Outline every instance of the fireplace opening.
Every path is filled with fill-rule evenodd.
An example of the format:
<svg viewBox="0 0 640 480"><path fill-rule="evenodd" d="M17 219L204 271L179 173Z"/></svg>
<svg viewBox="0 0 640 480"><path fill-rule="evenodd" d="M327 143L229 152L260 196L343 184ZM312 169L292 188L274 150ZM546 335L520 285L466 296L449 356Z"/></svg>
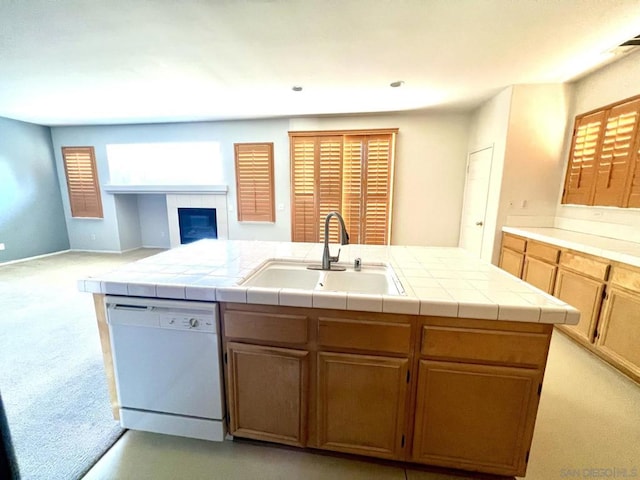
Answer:
<svg viewBox="0 0 640 480"><path fill-rule="evenodd" d="M186 244L191 243L201 239L218 239L217 231L216 208L178 208L178 214L180 237L180 244Z"/></svg>

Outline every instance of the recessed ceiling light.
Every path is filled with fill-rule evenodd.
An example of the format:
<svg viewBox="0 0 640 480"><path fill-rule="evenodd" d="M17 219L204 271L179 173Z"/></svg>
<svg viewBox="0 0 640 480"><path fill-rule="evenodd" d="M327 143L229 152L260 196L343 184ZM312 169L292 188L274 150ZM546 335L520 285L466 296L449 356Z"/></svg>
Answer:
<svg viewBox="0 0 640 480"><path fill-rule="evenodd" d="M399 81L395 81L391 83L390 84L391 87L396 88L402 86L405 82L401 80Z"/></svg>
<svg viewBox="0 0 640 480"><path fill-rule="evenodd" d="M299 92L303 90L303 87L298 85L296 85L292 87L292 90L296 92Z"/></svg>

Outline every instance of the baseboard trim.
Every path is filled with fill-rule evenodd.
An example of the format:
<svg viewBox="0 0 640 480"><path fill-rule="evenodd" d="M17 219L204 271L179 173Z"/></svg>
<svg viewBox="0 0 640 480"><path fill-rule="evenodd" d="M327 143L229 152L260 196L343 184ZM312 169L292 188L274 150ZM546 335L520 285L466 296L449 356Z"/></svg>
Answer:
<svg viewBox="0 0 640 480"><path fill-rule="evenodd" d="M3 266L18 263L34 260L42 258L61 254L66 253L67 253L73 250L69 249L65 250L59 251L40 255L18 259L0 263L0 266Z"/></svg>

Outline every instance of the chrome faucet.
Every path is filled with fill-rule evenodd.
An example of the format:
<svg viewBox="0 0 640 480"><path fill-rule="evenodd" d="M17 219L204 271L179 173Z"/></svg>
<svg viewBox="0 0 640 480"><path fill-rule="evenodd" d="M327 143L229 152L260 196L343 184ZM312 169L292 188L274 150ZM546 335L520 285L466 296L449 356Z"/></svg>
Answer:
<svg viewBox="0 0 640 480"><path fill-rule="evenodd" d="M349 244L349 236L342 216L336 211L330 211L325 218L324 231L324 246L321 266L309 267L310 269L331 270L345 270L345 267L332 266L331 263L339 261L340 249L337 256L331 256L328 243L329 241L329 224L331 217L335 217L338 219L340 226L340 241L343 246Z"/></svg>

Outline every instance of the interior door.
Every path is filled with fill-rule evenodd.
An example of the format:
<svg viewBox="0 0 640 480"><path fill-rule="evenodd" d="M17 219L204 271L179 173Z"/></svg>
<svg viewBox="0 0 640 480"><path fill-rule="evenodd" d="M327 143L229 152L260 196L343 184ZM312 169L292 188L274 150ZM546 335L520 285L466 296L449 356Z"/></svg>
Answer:
<svg viewBox="0 0 640 480"><path fill-rule="evenodd" d="M493 150L493 146L470 153L468 159L461 223L459 246L471 252L480 259L484 232L484 227L489 189Z"/></svg>

